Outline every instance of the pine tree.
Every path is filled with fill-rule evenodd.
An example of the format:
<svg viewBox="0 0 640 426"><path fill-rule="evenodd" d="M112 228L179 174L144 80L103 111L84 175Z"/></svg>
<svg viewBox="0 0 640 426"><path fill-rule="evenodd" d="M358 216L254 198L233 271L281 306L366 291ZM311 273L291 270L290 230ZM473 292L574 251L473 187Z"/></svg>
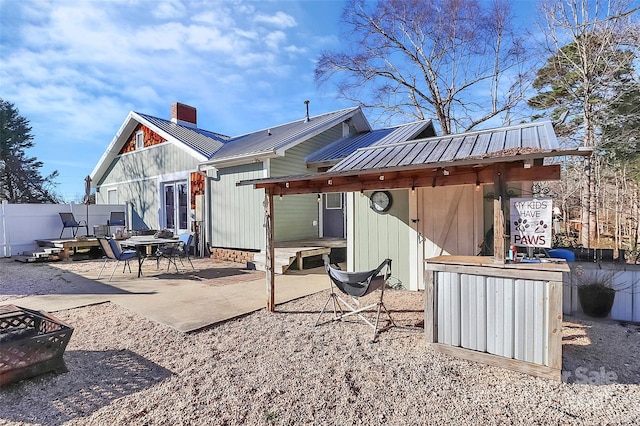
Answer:
<svg viewBox="0 0 640 426"><path fill-rule="evenodd" d="M6 200L10 203L37 203L58 202L57 198L49 188L55 186L54 180L58 175L57 170L44 178L40 173L43 163L34 157L28 157L24 151L34 146L31 130L28 120L20 115L18 110L13 103L0 99L0 200Z"/></svg>

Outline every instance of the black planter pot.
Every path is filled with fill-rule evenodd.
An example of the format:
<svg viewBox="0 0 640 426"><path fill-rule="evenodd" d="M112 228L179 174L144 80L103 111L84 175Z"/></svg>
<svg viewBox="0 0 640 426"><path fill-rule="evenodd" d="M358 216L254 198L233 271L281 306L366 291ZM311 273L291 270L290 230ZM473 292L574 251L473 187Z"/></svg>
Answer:
<svg viewBox="0 0 640 426"><path fill-rule="evenodd" d="M611 288L595 284L579 286L578 289L578 295L584 313L589 316L599 318L603 318L609 315L615 298L615 290Z"/></svg>

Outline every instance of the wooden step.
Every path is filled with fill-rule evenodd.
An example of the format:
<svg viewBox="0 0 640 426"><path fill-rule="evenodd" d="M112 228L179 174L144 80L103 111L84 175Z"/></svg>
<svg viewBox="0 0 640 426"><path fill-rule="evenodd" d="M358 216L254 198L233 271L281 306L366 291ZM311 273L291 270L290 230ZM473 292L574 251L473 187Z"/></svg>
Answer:
<svg viewBox="0 0 640 426"><path fill-rule="evenodd" d="M277 274L285 274L295 257L293 257L293 260L289 257L276 256L275 261L275 265L274 272ZM255 254L253 262L249 262L254 266L256 270L262 271L266 271L266 257L264 253L260 252Z"/></svg>

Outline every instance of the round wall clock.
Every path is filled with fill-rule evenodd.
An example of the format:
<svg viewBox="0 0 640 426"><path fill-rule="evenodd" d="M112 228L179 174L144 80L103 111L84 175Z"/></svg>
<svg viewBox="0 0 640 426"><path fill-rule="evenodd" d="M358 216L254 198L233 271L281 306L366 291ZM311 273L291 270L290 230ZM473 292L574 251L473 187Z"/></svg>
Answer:
<svg viewBox="0 0 640 426"><path fill-rule="evenodd" d="M390 191L376 191L371 194L370 199L370 206L374 211L378 213L382 213L386 212L391 208L392 204L392 197Z"/></svg>

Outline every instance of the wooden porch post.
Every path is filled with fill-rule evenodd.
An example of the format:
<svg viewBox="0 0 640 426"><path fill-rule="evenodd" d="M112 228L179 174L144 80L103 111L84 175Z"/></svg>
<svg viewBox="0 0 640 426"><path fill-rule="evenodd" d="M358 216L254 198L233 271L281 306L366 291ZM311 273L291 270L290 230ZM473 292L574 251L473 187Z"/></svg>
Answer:
<svg viewBox="0 0 640 426"><path fill-rule="evenodd" d="M273 195L273 190L270 188L265 188L265 195L264 207L265 215L266 245L265 259L266 275L266 285L267 297L266 310L269 312L275 312L275 296L274 241Z"/></svg>
<svg viewBox="0 0 640 426"><path fill-rule="evenodd" d="M506 193L505 182L505 167L501 164L496 164L494 167L494 185L495 193L493 205L494 209L494 218L493 222L494 226L494 261L497 263L505 263L505 220L504 209Z"/></svg>

